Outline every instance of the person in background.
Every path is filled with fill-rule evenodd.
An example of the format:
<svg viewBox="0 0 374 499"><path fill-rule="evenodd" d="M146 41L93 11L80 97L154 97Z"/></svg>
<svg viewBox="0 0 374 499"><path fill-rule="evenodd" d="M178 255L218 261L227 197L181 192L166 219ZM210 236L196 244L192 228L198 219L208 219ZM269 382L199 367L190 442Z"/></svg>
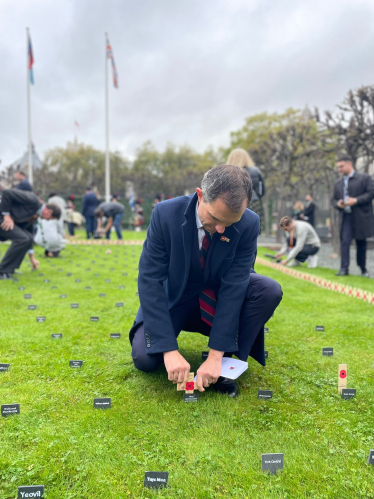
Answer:
<svg viewBox="0 0 374 499"><path fill-rule="evenodd" d="M369 278L370 276L366 267L366 239L374 235L374 218L372 201L374 197L374 182L370 175L358 173L354 169L351 157L346 154L341 154L337 161L337 168L342 177L335 183L332 203L339 213L341 248L341 266L339 272L335 276L344 276L349 274L350 254L350 246L352 239L356 239L357 259L357 264L361 270L361 276Z"/></svg>
<svg viewBox="0 0 374 499"><path fill-rule="evenodd" d="M302 213L302 219L307 222L311 224L314 228L315 224L315 204L314 204L312 196L309 194L307 194L305 200L305 204L304 209Z"/></svg>
<svg viewBox="0 0 374 499"><path fill-rule="evenodd" d="M296 201L293 208L293 213L292 218L298 220L303 220L303 216L304 206L302 202L300 201Z"/></svg>
<svg viewBox="0 0 374 499"><path fill-rule="evenodd" d="M251 178L253 190L252 195L252 199L250 203L249 208L257 214L260 218L261 230L264 231L264 212L262 198L265 194L266 190L264 179L260 170L254 163L247 151L241 148L236 148L231 151L227 160L227 164L244 168L249 174Z"/></svg>
<svg viewBox="0 0 374 499"><path fill-rule="evenodd" d="M39 218L36 223L36 234L34 238L34 242L45 249L45 256L52 258L58 257L60 253L65 247L67 242L64 235L64 232L61 225L58 220L44 220Z"/></svg>
<svg viewBox="0 0 374 499"><path fill-rule="evenodd" d="M69 233L70 237L75 235L75 225L73 217L73 212L75 211L75 207L74 202L75 197L74 195L70 195L68 201L67 200L66 216L65 220L66 220L68 228Z"/></svg>
<svg viewBox="0 0 374 499"><path fill-rule="evenodd" d="M160 202L161 202L162 198L162 196L163 195L159 194L155 196L154 201L152 205L152 211L153 211L156 205Z"/></svg>
<svg viewBox="0 0 374 499"><path fill-rule="evenodd" d="M26 177L25 173L23 171L19 170L20 171L16 171L15 175L17 180L19 181L19 184L15 187L20 190L21 190L33 192L31 191L33 190L31 185Z"/></svg>
<svg viewBox="0 0 374 499"><path fill-rule="evenodd" d="M61 216L57 222L60 226L59 231L60 233L64 234L65 229L64 225L64 221L66 217L66 213L65 212L67 205L65 199L60 196L55 192L51 192L49 195L48 203L53 204L59 206L59 207L61 211Z"/></svg>
<svg viewBox="0 0 374 499"><path fill-rule="evenodd" d="M57 205L44 203L33 193L16 189L5 189L2 193L0 205L0 241L12 240L12 244L7 251L0 264L0 280L11 279L14 272L21 264L27 251L34 271L38 268L39 262L35 259L33 251L33 229L34 221L39 217L47 220L54 219L58 220L61 215L60 209Z"/></svg>
<svg viewBox="0 0 374 499"><path fill-rule="evenodd" d="M82 210L82 214L85 218L86 222L86 227L87 239L91 239L90 238L92 234L92 238L96 229L96 224L97 224L95 216L95 210L99 204L99 200L97 196L90 187L87 187L85 191L85 195L83 199Z"/></svg>
<svg viewBox="0 0 374 499"><path fill-rule="evenodd" d="M279 263L282 265L291 264L288 266L296 266L308 260L308 268L316 268L318 263L318 254L321 244L320 240L315 230L308 222L296 220L292 220L289 216L285 216L280 221L280 225L289 235L286 242L279 252L275 255L278 260L282 255L287 254L287 258Z"/></svg>
<svg viewBox="0 0 374 499"><path fill-rule="evenodd" d="M143 224L144 224L144 211L141 205L143 201L142 199L138 199L135 203L135 213L133 222L135 229L136 232L140 232Z"/></svg>
<svg viewBox="0 0 374 499"><path fill-rule="evenodd" d="M121 229L121 225L125 209L124 205L120 203L116 200L117 201L108 202L104 202L99 205L95 210L95 215L98 220L97 231L100 232L102 231L102 218L105 217L106 219L106 225L104 231L106 235L106 239L110 239L111 231L112 226L114 226L119 240L123 240Z"/></svg>

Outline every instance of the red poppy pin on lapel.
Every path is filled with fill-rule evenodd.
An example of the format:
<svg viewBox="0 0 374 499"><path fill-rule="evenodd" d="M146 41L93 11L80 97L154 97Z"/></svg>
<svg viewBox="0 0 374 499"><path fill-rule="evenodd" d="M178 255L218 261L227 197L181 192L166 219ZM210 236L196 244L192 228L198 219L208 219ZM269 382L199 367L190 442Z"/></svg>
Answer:
<svg viewBox="0 0 374 499"><path fill-rule="evenodd" d="M220 239L221 241L230 242L230 239L224 236L221 236Z"/></svg>

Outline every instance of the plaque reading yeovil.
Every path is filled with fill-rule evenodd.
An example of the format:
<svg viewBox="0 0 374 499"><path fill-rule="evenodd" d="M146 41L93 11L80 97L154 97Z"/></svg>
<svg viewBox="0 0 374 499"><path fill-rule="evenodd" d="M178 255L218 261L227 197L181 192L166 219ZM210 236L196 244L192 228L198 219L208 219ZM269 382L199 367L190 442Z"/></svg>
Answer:
<svg viewBox="0 0 374 499"><path fill-rule="evenodd" d="M11 404L5 404L1 405L1 416L5 417L11 415L16 414L20 414L20 404L18 403L15 403Z"/></svg>
<svg viewBox="0 0 374 499"><path fill-rule="evenodd" d="M155 489L166 487L168 482L168 472L158 472L146 471L145 474L144 483L144 487L149 488L157 488Z"/></svg>
<svg viewBox="0 0 374 499"><path fill-rule="evenodd" d="M111 398L95 398L94 401L94 408L102 409L106 409L111 408Z"/></svg>
<svg viewBox="0 0 374 499"><path fill-rule="evenodd" d="M69 366L73 368L75 368L82 367L83 363L83 360L70 360L69 362Z"/></svg>
<svg viewBox="0 0 374 499"><path fill-rule="evenodd" d="M44 485L35 485L33 486L19 486L18 488L18 492L17 499L41 498L45 497L44 496Z"/></svg>
<svg viewBox="0 0 374 499"><path fill-rule="evenodd" d="M262 470L272 472L270 473L276 474L277 470L279 469L283 469L284 465L284 457L283 453L273 453L269 454L262 454Z"/></svg>

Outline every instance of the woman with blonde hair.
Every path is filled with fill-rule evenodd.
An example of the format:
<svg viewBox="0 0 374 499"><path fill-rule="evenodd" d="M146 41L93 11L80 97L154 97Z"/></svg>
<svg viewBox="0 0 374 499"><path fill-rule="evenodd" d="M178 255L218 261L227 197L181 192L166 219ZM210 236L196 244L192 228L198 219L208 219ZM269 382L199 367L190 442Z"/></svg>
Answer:
<svg viewBox="0 0 374 499"><path fill-rule="evenodd" d="M241 148L236 148L231 151L227 160L227 164L244 168L248 172L251 177L253 186L252 199L250 203L249 208L253 211L260 217L261 228L263 231L264 213L261 197L265 194L265 185L262 174L259 168L256 167L251 157L247 151Z"/></svg>

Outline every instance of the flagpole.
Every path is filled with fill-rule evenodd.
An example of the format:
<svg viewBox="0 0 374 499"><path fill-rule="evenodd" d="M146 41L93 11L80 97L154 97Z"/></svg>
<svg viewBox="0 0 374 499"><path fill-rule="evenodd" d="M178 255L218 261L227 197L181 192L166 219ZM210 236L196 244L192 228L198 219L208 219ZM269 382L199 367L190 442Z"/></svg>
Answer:
<svg viewBox="0 0 374 499"><path fill-rule="evenodd" d="M107 33L105 33L105 116L106 138L106 142L105 165L105 196L106 202L110 202L110 168L109 145L109 104L108 81L108 68L107 45Z"/></svg>
<svg viewBox="0 0 374 499"><path fill-rule="evenodd" d="M29 51L29 28L26 28L27 48L27 55L26 59L27 67L27 111L28 133L28 171L29 181L32 186L33 182L33 173L32 154L32 150L31 127L31 117L30 94L30 83L29 64L29 60L30 56Z"/></svg>

